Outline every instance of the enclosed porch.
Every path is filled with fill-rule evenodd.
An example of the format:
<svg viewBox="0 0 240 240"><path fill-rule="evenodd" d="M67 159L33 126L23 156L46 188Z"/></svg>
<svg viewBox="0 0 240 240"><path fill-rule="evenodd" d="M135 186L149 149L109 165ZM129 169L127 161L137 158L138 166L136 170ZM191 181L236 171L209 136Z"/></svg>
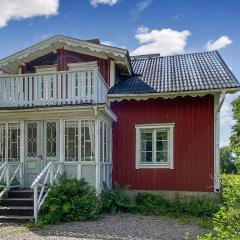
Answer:
<svg viewBox="0 0 240 240"><path fill-rule="evenodd" d="M52 165L53 171L49 173L52 178L57 174L65 172L71 176L78 179L83 178L91 185L95 187L99 194L104 186L110 187L111 185L112 128L112 122L114 117L108 107L101 105L102 106L77 107L74 109L65 107L60 109L40 109L33 111L28 110L10 111L1 112L0 117L2 116L0 126L0 159L1 163L0 172L0 181L3 187L11 188L15 187L28 188L39 178L41 174L47 174L46 168ZM11 118L16 115L15 121Z"/></svg>

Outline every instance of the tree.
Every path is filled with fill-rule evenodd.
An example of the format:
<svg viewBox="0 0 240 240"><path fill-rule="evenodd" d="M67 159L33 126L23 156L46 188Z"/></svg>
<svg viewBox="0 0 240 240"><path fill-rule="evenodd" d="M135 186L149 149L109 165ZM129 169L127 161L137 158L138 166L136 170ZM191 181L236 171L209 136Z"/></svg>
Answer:
<svg viewBox="0 0 240 240"><path fill-rule="evenodd" d="M232 127L232 135L230 139L230 146L232 150L236 157L236 166L238 170L239 173L240 171L240 97L238 97L232 102L233 110L232 108L233 114L233 119L235 120L235 124Z"/></svg>
<svg viewBox="0 0 240 240"><path fill-rule="evenodd" d="M232 152L231 148L228 146L226 146L221 148L220 165L221 173L229 174L233 173L237 173L237 169L235 161L235 157L233 153Z"/></svg>

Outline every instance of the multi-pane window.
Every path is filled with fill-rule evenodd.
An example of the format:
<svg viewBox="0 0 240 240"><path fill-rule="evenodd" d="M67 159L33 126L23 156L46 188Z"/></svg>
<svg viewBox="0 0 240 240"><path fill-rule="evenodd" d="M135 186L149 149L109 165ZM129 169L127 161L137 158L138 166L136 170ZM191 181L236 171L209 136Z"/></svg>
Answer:
<svg viewBox="0 0 240 240"><path fill-rule="evenodd" d="M143 168L145 167L149 168L154 167L173 168L173 132L174 124L163 124L153 125L136 125L136 154L137 160L136 164L137 168Z"/></svg>
<svg viewBox="0 0 240 240"><path fill-rule="evenodd" d="M100 161L104 163L109 162L110 162L110 153L111 155L110 149L111 143L110 145L111 137L111 128L107 125L105 123L101 122L100 125Z"/></svg>
<svg viewBox="0 0 240 240"><path fill-rule="evenodd" d="M78 132L79 134L78 125L78 121L66 121L65 124L65 161L78 161Z"/></svg>
<svg viewBox="0 0 240 240"><path fill-rule="evenodd" d="M95 159L95 132L94 121L88 120L82 120L81 123L81 161L94 161Z"/></svg>
<svg viewBox="0 0 240 240"><path fill-rule="evenodd" d="M20 128L19 123L9 123L8 126L8 161L13 162L20 161Z"/></svg>
<svg viewBox="0 0 240 240"><path fill-rule="evenodd" d="M95 121L91 120L80 120L78 121L66 121L65 124L65 161L95 161Z"/></svg>
<svg viewBox="0 0 240 240"><path fill-rule="evenodd" d="M15 162L20 161L20 124L18 123L0 123L0 162L8 161L11 162Z"/></svg>

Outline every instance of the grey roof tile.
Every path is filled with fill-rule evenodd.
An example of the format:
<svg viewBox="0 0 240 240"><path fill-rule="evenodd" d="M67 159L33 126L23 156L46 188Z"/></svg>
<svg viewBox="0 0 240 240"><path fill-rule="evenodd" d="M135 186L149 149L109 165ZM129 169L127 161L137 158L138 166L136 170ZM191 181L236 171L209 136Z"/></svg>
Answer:
<svg viewBox="0 0 240 240"><path fill-rule="evenodd" d="M134 73L133 76L119 79L118 83L109 90L109 94L128 94L155 93L157 92L162 93L171 92L194 91L231 88L238 88L240 85L217 51L213 51L207 52L168 56L164 57L148 55L136 57L132 57L131 61Z"/></svg>

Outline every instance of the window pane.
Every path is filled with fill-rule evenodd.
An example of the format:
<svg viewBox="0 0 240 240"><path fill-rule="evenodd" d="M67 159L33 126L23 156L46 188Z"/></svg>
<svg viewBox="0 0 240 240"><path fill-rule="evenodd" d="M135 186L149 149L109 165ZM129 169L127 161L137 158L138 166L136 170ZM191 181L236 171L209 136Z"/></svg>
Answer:
<svg viewBox="0 0 240 240"><path fill-rule="evenodd" d="M152 132L142 132L141 135L141 140L144 141L148 141L148 140L152 141Z"/></svg>
<svg viewBox="0 0 240 240"><path fill-rule="evenodd" d="M69 121L65 122L65 161L78 161L78 122L76 121Z"/></svg>
<svg viewBox="0 0 240 240"><path fill-rule="evenodd" d="M95 130L94 121L90 120L82 120L81 123L81 160L84 161L94 161L95 159Z"/></svg>
<svg viewBox="0 0 240 240"><path fill-rule="evenodd" d="M143 141L142 144L142 151L152 151L152 142L147 141L149 142Z"/></svg>
<svg viewBox="0 0 240 240"><path fill-rule="evenodd" d="M157 152L156 155L156 161L159 162L168 162L167 152L165 151L163 152Z"/></svg>
<svg viewBox="0 0 240 240"><path fill-rule="evenodd" d="M167 131L158 131L157 134L157 140L167 140L167 134L168 136Z"/></svg>
<svg viewBox="0 0 240 240"><path fill-rule="evenodd" d="M20 129L19 124L15 123L9 123L8 126L8 160L11 162L20 161Z"/></svg>
<svg viewBox="0 0 240 240"><path fill-rule="evenodd" d="M163 140L165 141L157 141L157 147L156 151L167 151L167 141Z"/></svg>
<svg viewBox="0 0 240 240"><path fill-rule="evenodd" d="M153 133L150 129L149 131L142 131L141 134L141 162L151 162L153 161L152 157L153 143Z"/></svg>
<svg viewBox="0 0 240 240"><path fill-rule="evenodd" d="M47 122L47 130L46 128L47 134L47 157L55 157L56 155L56 122Z"/></svg>
<svg viewBox="0 0 240 240"><path fill-rule="evenodd" d="M144 162L152 162L152 152L142 152L141 157L141 161Z"/></svg>
<svg viewBox="0 0 240 240"><path fill-rule="evenodd" d="M37 123L28 123L27 126L28 136L27 140L28 138L28 157L36 157L37 155L37 143L38 145L37 136Z"/></svg>

